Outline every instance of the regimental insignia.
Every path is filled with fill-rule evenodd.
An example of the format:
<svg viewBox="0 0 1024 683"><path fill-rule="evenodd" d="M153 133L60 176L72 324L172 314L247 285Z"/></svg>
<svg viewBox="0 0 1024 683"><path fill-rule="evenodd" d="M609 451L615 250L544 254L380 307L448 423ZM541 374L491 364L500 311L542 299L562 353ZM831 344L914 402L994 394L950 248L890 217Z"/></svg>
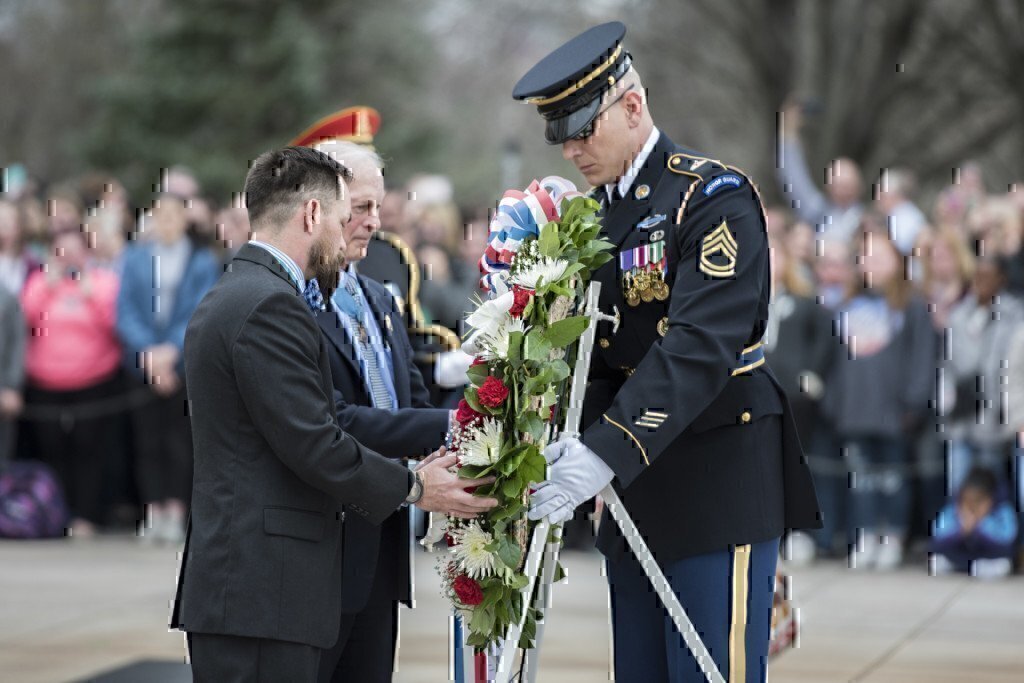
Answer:
<svg viewBox="0 0 1024 683"><path fill-rule="evenodd" d="M665 337L668 331L669 327L669 321L667 316L661 318L657 325L657 330L660 336Z"/></svg>
<svg viewBox="0 0 1024 683"><path fill-rule="evenodd" d="M701 246L699 265L700 271L711 277L718 278L734 277L738 247L737 242L728 228L727 222L723 221L718 227L704 237Z"/></svg>
<svg viewBox="0 0 1024 683"><path fill-rule="evenodd" d="M637 187L634 195L636 199L641 200L645 199L649 196L650 192L650 186L644 184Z"/></svg>
<svg viewBox="0 0 1024 683"><path fill-rule="evenodd" d="M650 410L648 408L634 423L636 426L645 427L652 430L655 430L662 425L669 415L663 412Z"/></svg>

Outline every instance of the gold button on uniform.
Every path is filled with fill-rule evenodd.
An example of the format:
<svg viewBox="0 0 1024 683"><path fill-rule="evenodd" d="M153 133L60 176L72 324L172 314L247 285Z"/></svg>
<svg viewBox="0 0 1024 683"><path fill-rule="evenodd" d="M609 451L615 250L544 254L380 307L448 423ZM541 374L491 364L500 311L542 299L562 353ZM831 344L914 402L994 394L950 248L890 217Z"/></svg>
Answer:
<svg viewBox="0 0 1024 683"><path fill-rule="evenodd" d="M598 342L601 348L605 349L609 348L610 344L609 340L606 338L599 338Z"/></svg>
<svg viewBox="0 0 1024 683"><path fill-rule="evenodd" d="M748 411L744 411L741 416L741 422L745 424L750 422L752 417L750 412Z"/></svg>

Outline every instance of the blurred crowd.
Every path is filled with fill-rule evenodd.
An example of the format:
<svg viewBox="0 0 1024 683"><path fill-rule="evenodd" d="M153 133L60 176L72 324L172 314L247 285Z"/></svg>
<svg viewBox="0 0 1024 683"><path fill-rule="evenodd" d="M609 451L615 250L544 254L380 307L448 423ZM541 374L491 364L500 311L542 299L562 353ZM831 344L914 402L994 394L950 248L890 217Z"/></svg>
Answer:
<svg viewBox="0 0 1024 683"><path fill-rule="evenodd" d="M1024 186L997 193L986 187L981 166L966 161L929 205L923 205L911 171L892 167L869 179L852 159L837 159L822 173L810 170L801 137L800 110L785 111L777 182L785 202L766 209L774 291L765 339L770 364L790 398L821 499L825 528L788 537L784 553L791 562L810 562L816 557L845 557L853 568L893 569L904 563L906 553L929 554L930 572L963 571L988 577L1011 573L1020 544L1018 536L1024 473ZM27 177L0 198L0 459L38 460L52 468L65 490L75 537L144 517L139 529L144 540L181 540L191 481L191 443L182 359L185 326L195 306L248 238L248 219L238 196L222 203L209 198L188 168L166 169L150 204L136 210L118 178L94 173L47 188ZM459 207L447 177L423 174L389 190L380 211L381 229L404 240L419 263L420 304L427 324L440 324L460 334L479 281L477 262L488 238L488 208Z"/></svg>
<svg viewBox="0 0 1024 683"><path fill-rule="evenodd" d="M145 517L139 531L148 540L177 542L183 539L191 481L192 444L187 411L182 354L186 324L201 298L223 272L222 267L247 239L249 230L246 210L230 204L218 206L204 195L190 170L175 167L163 173L157 194L146 208L133 210L124 187L116 178L98 172L47 187L27 177L0 195L0 313L4 338L0 344L0 462L12 459L39 461L48 466L63 488L73 537L90 537L100 528Z"/></svg>
<svg viewBox="0 0 1024 683"><path fill-rule="evenodd" d="M786 545L791 561L807 562L818 556L846 555L852 568L888 570L901 565L910 542L930 552L930 571L968 571L980 576L1000 576L1011 572L1018 541L1020 504L1024 496L1024 322L1021 297L1024 293L1024 186L990 193L978 164L966 161L928 207L919 205L913 172L892 167L868 180L853 159L832 160L821 182L808 166L799 107L784 111L778 179L788 206L767 208L767 226L773 264L773 297L765 341L769 360L791 400L822 504L825 527L812 535L792 534Z"/></svg>

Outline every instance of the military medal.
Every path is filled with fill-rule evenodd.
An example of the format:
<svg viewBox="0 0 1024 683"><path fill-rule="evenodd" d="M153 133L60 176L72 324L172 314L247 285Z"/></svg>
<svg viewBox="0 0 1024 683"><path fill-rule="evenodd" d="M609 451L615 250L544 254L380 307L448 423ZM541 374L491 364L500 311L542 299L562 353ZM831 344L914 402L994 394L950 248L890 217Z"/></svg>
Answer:
<svg viewBox="0 0 1024 683"><path fill-rule="evenodd" d="M654 280L651 287L654 297L659 301L665 301L669 295L669 290L667 285L664 281L664 277L661 271L654 271Z"/></svg>

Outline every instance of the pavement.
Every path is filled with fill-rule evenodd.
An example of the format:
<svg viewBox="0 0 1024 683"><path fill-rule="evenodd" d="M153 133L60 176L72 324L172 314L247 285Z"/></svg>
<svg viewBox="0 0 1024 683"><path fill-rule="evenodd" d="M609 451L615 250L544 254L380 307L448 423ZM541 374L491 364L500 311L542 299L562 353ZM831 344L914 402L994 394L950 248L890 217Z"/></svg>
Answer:
<svg viewBox="0 0 1024 683"><path fill-rule="evenodd" d="M1024 681L1024 576L988 583L961 576L928 577L924 566L908 566L891 573L857 572L834 560L792 571L791 592L800 611L801 633L798 645L772 661L768 680L778 683L821 683L852 681L871 683L1007 683ZM0 543L0 681L22 683L80 681L156 681L188 680L183 635L167 628L181 548L143 545L131 535L111 535L90 539ZM610 656L607 589L598 553L565 552L566 582L556 586L546 629L538 681L556 683L609 681ZM448 654L449 617L438 589L431 555L417 555L415 610L401 609L401 632L396 683L449 681ZM120 679L108 674L121 668Z"/></svg>

